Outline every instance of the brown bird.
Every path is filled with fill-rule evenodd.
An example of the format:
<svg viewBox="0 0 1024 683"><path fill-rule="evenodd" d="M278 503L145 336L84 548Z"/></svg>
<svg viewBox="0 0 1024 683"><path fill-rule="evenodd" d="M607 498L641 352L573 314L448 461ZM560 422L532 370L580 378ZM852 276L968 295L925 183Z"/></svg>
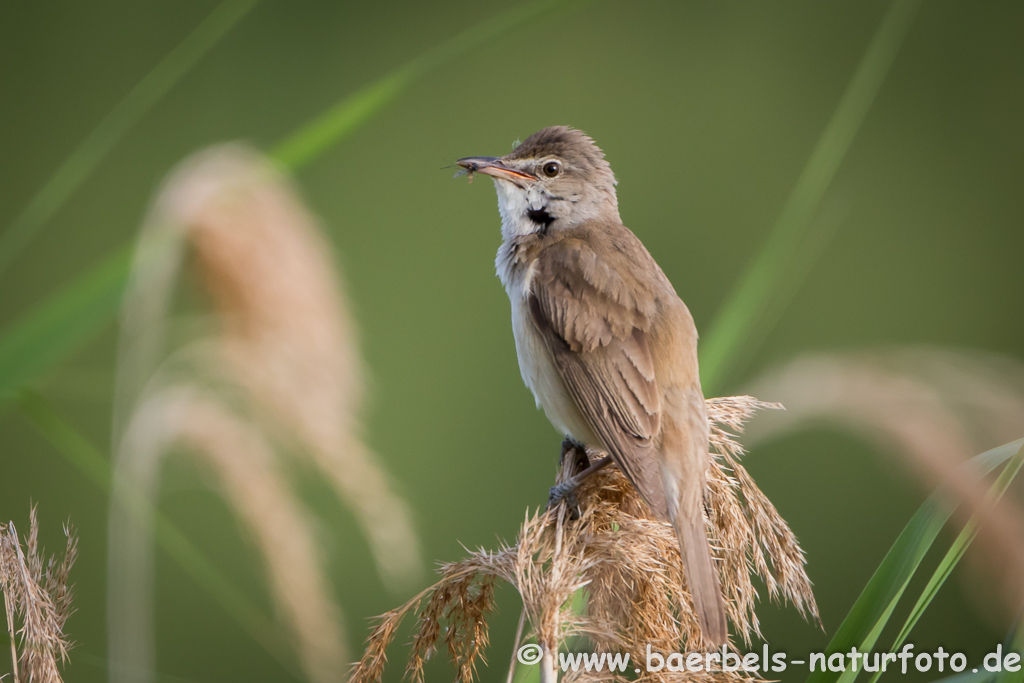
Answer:
<svg viewBox="0 0 1024 683"><path fill-rule="evenodd" d="M725 607L705 528L703 502L709 459L709 428L698 372L696 329L690 312L643 244L620 220L615 186L617 182L602 151L584 132L557 125L536 132L505 157L468 157L456 162L471 173L483 173L494 177L504 238L496 259L497 271L511 302L513 331L522 377L555 429L579 444L606 452L629 479L658 518L674 524L683 564L705 642L718 646L728 639ZM582 473L582 477L610 462L607 457ZM565 496L566 489L552 491Z"/></svg>

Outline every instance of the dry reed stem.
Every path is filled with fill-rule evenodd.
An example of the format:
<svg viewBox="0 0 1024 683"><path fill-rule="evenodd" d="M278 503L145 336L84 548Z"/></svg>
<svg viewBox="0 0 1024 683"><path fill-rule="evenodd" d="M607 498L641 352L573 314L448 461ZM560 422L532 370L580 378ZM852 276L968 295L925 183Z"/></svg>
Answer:
<svg viewBox="0 0 1024 683"><path fill-rule="evenodd" d="M38 524L35 505L30 509L30 530L23 547L13 521L0 526L0 589L3 595L11 646L13 683L61 683L59 667L66 662L71 644L64 632L65 622L72 612L72 587L69 583L69 574L77 555L77 538L68 527L64 529L67 541L64 557L58 562L56 557L46 558L38 543Z"/></svg>
<svg viewBox="0 0 1024 683"><path fill-rule="evenodd" d="M961 504L956 514L964 522L971 514L980 513L983 521L971 556L973 563L984 557L985 573L997 578L977 583L999 588L999 607L1009 619L1015 618L1024 600L1024 513L1011 491L996 507L986 502L987 483L960 476L960 466L974 454L1020 437L1024 430L1024 367L1020 363L995 356L919 348L871 353L810 355L798 358L753 382L751 390L784 402L788 411L758 420L747 441L752 444L793 432L812 422L834 423L876 442L883 449L902 455L928 490L942 484Z"/></svg>
<svg viewBox="0 0 1024 683"><path fill-rule="evenodd" d="M364 655L354 668L350 683L371 683L380 679L387 660L386 651L406 615L416 614L416 630L406 669L411 681L422 681L424 664L443 635L460 682L470 683L487 640L487 616L493 608L491 590L495 579L511 584L519 592L535 638L542 647L553 652L571 635L587 636L598 651L628 652L634 661L642 661L647 645L662 653L701 650L700 629L685 584L676 537L670 524L656 520L617 468L607 468L590 477L578 491L579 519L559 522L565 507L527 514L514 545L504 545L493 551L479 549L460 561L442 565L438 582L399 608L380 616L368 639ZM742 449L732 436L756 408L772 407L748 396L708 400L715 456L708 485L709 527L730 618L737 634L745 643L758 629L752 573L764 580L772 598L791 601L805 616L817 620L817 609L804 565L804 555L789 528L738 462ZM746 680L740 673L718 672L702 675L662 672L644 674L644 681ZM587 594L586 606L579 612L571 610L569 597L582 589ZM563 462L559 482L573 474L573 463Z"/></svg>

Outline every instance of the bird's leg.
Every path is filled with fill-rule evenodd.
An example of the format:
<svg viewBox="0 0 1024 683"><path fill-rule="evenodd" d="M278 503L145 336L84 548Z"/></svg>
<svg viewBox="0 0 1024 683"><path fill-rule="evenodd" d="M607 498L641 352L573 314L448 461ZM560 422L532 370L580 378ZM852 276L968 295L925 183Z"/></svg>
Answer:
<svg viewBox="0 0 1024 683"><path fill-rule="evenodd" d="M612 460L611 456L606 456L600 460L579 472L565 481L552 487L549 493L548 508L552 507L564 500L569 508L572 518L578 518L578 504L576 498L576 491L582 482L589 476L610 464Z"/></svg>
<svg viewBox="0 0 1024 683"><path fill-rule="evenodd" d="M550 488L548 506L550 508L564 500L570 511L575 513L574 517L578 517L578 507L575 496L575 492L579 486L587 477L605 467L612 462L611 456L606 456L592 465L587 457L585 446L568 438L563 442L562 459L563 465L566 457L572 456L576 458L573 467L575 473L563 482Z"/></svg>
<svg viewBox="0 0 1024 683"><path fill-rule="evenodd" d="M561 445L561 451L559 464L560 469L566 467L566 458L572 457L571 467L574 474L588 467L590 463L587 454L585 446L571 437L566 436Z"/></svg>
<svg viewBox="0 0 1024 683"><path fill-rule="evenodd" d="M570 483L575 476L589 467L590 463L585 446L571 437L567 435L561 445L561 450L559 462L559 475L568 477L566 481L551 488L549 492L548 508L553 507L564 499L567 503L571 518L577 518L577 507L575 499L572 495L575 486Z"/></svg>

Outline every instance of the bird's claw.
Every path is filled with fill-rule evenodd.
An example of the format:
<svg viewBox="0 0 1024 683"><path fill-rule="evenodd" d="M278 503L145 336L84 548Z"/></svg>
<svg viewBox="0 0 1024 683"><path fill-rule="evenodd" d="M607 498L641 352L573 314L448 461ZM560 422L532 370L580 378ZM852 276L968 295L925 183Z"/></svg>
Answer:
<svg viewBox="0 0 1024 683"><path fill-rule="evenodd" d="M570 480L554 486L550 488L547 508L551 509L554 508L560 503L564 501L566 505L571 519L578 519L580 515L579 505L576 495L577 483Z"/></svg>

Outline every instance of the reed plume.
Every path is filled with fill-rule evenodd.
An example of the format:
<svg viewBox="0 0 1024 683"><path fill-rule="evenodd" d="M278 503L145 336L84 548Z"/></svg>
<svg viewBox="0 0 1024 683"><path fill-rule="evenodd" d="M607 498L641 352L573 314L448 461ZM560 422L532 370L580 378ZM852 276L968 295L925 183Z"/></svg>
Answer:
<svg viewBox="0 0 1024 683"><path fill-rule="evenodd" d="M749 390L785 403L787 411L766 416L755 423L747 435L748 446L761 443L818 423L841 427L874 443L883 451L902 459L926 490L942 485L960 504L956 513L963 522L977 512L982 522L968 560L973 569L986 577L973 583L975 591L995 591L988 601L1005 625L1018 617L1024 600L1024 494L1019 483L994 507L986 498L989 483L960 476L962 464L975 454L1024 435L1024 366L1018 361L990 354L919 347L870 352L803 355L767 373L749 385Z"/></svg>
<svg viewBox="0 0 1024 683"><path fill-rule="evenodd" d="M480 548L459 561L441 565L439 581L400 607L379 617L368 639L364 655L354 668L350 683L379 682L387 661L386 653L404 617L415 615L414 636L405 671L410 679L422 683L424 663L436 648L445 647L455 667L457 682L471 683L488 643L488 617L494 609L493 593L496 580L512 585L520 595L531 632L549 658L571 635L588 637L597 652L628 652L633 661L643 661L647 645L663 653L701 649L700 630L681 567L677 539L670 524L655 519L621 471L608 467L585 480L578 493L579 518L569 518L564 505L527 514L514 543L491 550ZM708 400L714 456L708 482L708 527L730 619L737 637L745 643L760 630L754 608L757 592L751 577L755 575L764 582L772 599L790 601L806 618L819 619L802 549L790 529L740 464L742 449L733 436L756 409L774 406L746 396ZM721 671L703 675L666 672L642 673L641 680L746 680L746 674ZM560 483L577 472L579 463L565 457L557 479ZM572 610L570 597L581 591L587 596L582 609ZM543 672L541 680L553 680L552 671ZM574 680L588 675L576 672Z"/></svg>
<svg viewBox="0 0 1024 683"><path fill-rule="evenodd" d="M173 445L183 445L216 474L227 501L252 536L264 560L271 592L308 678L318 682L338 680L347 660L340 612L331 594L310 517L285 476L287 458L298 453L323 472L339 498L350 506L368 538L382 581L394 589L408 585L421 567L418 542L406 504L361 438L361 412L364 372L344 292L316 223L286 179L258 153L237 144L205 150L180 166L161 189L140 238L132 281L124 308L114 425L116 449L115 488L128 487L155 501L161 460ZM111 509L109 596L111 662L115 663L113 680L152 680L152 548L147 519L113 501ZM214 312L197 322L198 334L173 321L174 297L182 271L195 275ZM180 338L169 345L170 329Z"/></svg>
<svg viewBox="0 0 1024 683"><path fill-rule="evenodd" d="M61 683L60 667L66 663L71 644L64 631L65 624L72 611L73 587L69 582L69 575L77 555L77 537L68 526L63 527L67 542L63 558L46 557L38 542L38 523L36 509L34 505L30 511L29 533L23 544L13 522L0 525L0 590L3 594L7 627L11 645L12 683Z"/></svg>

